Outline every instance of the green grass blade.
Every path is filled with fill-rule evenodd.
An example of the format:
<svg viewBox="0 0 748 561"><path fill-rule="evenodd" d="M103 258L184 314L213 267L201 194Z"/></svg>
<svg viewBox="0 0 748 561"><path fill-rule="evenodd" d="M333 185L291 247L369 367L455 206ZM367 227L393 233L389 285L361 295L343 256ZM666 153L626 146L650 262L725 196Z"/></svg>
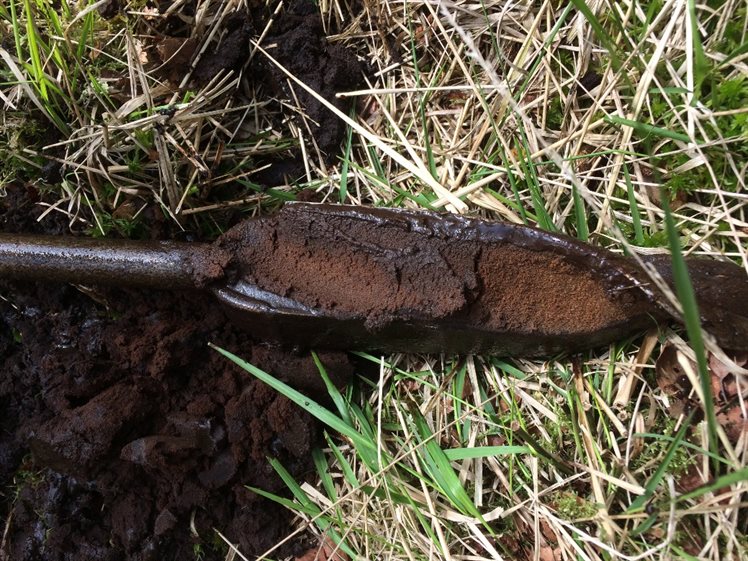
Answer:
<svg viewBox="0 0 748 561"><path fill-rule="evenodd" d="M685 561L699 561L704 558L702 558L691 555L676 545L671 543L671 548L677 555L677 559Z"/></svg>
<svg viewBox="0 0 748 561"><path fill-rule="evenodd" d="M582 241L586 242L589 237L589 228L587 220L587 215L584 202L575 185L572 185L572 191L576 221L577 237Z"/></svg>
<svg viewBox="0 0 748 561"><path fill-rule="evenodd" d="M413 412L413 418L420 437L424 444L421 450L421 455L424 460L424 464L430 475L439 488L455 507L465 514L481 519L481 515L468 495L450 463L449 459L434 438L425 420L419 412Z"/></svg>
<svg viewBox="0 0 748 561"><path fill-rule="evenodd" d="M634 193L634 187L631 181L630 172L629 174L628 166L623 166L624 176L627 187L627 192L632 220L636 245L640 246L644 246L644 237L639 208Z"/></svg>
<svg viewBox="0 0 748 561"><path fill-rule="evenodd" d="M372 441L365 438L353 428L333 413L313 400L307 397L288 385L235 355L211 343L210 346L227 358L272 388L280 393L329 427L350 439L358 447L375 451L375 445Z"/></svg>
<svg viewBox="0 0 748 561"><path fill-rule="evenodd" d="M701 39L694 0L688 0L687 4L688 8L689 22L692 33L692 41L691 45L693 53L694 93L693 94L692 106L699 100L701 92L701 87L710 70L710 65L706 57Z"/></svg>
<svg viewBox="0 0 748 561"><path fill-rule="evenodd" d="M383 487L375 487L368 485L364 485L361 489L366 495L384 500L390 500L395 504L416 506L419 510L428 508L427 505L419 503L412 498L407 492L399 492L392 489L385 490Z"/></svg>
<svg viewBox="0 0 748 561"><path fill-rule="evenodd" d="M18 19L18 15L16 9L16 4L15 0L10 0L9 4L10 6L10 11L11 21L17 58L21 63L24 59L22 45L21 31L22 27Z"/></svg>
<svg viewBox="0 0 748 561"><path fill-rule="evenodd" d="M551 30L546 35L542 47L538 52L532 65L527 72L524 81L518 89L515 97L515 101L519 102L535 78L538 68L543 64L545 60L543 56L552 45L565 23L567 18L573 7L573 3L567 3L560 14L557 18ZM496 52L499 52L498 46L496 46ZM492 32L492 39L494 37Z"/></svg>
<svg viewBox="0 0 748 561"><path fill-rule="evenodd" d="M742 56L748 53L748 41L735 48L733 51L717 64L715 70L724 67L737 58Z"/></svg>
<svg viewBox="0 0 748 561"><path fill-rule="evenodd" d="M320 515L321 511L318 506L307 499L308 504L302 504L298 502L290 500L273 493L271 493L257 487L247 486L246 488L259 495L275 502L295 512L306 514L308 516L315 518L315 523L320 530L327 533L340 549L353 559L359 558L354 551L344 542L342 537L338 531L334 528L332 522L328 517Z"/></svg>
<svg viewBox="0 0 748 561"><path fill-rule="evenodd" d="M385 464L390 461L390 456L383 450L378 450L376 432L370 419L371 419L370 410L365 411L352 402L350 405L351 419L359 428L359 433L363 440L367 442L368 446L363 447L354 442L354 446L358 454L361 459L371 471L375 472L379 470L379 456L381 456Z"/></svg>
<svg viewBox="0 0 748 561"><path fill-rule="evenodd" d="M348 194L348 177L349 169L352 153L352 137L353 130L351 126L347 126L346 131L345 151L341 163L339 186L339 201L341 204L346 202ZM353 109L351 113L351 118L356 117Z"/></svg>
<svg viewBox="0 0 748 561"><path fill-rule="evenodd" d="M632 529L630 535L633 536L637 536L642 534L646 532L657 522L659 514L655 513L648 516L643 522Z"/></svg>
<svg viewBox="0 0 748 561"><path fill-rule="evenodd" d="M515 208L518 212L524 224L527 225L529 221L528 218L528 214L522 202L519 189L518 183L516 178L514 174L511 169L507 167L508 170L507 175L514 198Z"/></svg>
<svg viewBox="0 0 748 561"><path fill-rule="evenodd" d="M320 511L318 505L311 501L307 495L291 475L279 461L273 458L267 458L271 465L281 478L298 502L305 507L316 510L318 514Z"/></svg>
<svg viewBox="0 0 748 561"><path fill-rule="evenodd" d="M320 512L316 505L312 508L307 507L297 502L259 488L250 486L246 486L247 489L263 497L271 500L293 511L302 513L311 516L315 516Z"/></svg>
<svg viewBox="0 0 748 561"><path fill-rule="evenodd" d="M620 58L617 53L616 42L605 30L600 22L587 5L584 0L571 0L571 2L584 17L590 25L596 35L606 49L614 70L618 71L622 65Z"/></svg>
<svg viewBox="0 0 748 561"><path fill-rule="evenodd" d="M47 91L46 79L41 61L39 38L36 32L36 27L34 23L34 17L29 0L24 0L24 5L26 20L26 29L29 52L31 59L31 67L33 74L34 82L37 87L40 96L45 102L49 102Z"/></svg>
<svg viewBox="0 0 748 561"><path fill-rule="evenodd" d="M329 472L329 467L325 456L319 448L314 448L312 451L312 457L318 475L328 497L333 501L337 500L337 493L331 476Z"/></svg>
<svg viewBox="0 0 748 561"><path fill-rule="evenodd" d="M698 454L702 454L708 456L715 461L720 462L726 465L730 465L730 462L720 456L687 441L682 441L680 446L693 450ZM646 438L668 442L673 442L673 437L667 435L651 433L634 433L633 436L637 438Z"/></svg>
<svg viewBox="0 0 748 561"><path fill-rule="evenodd" d="M352 467L339 448L332 440L329 434L325 433L325 439L328 445L336 459L346 481L354 488L360 487L360 483Z"/></svg>
<svg viewBox="0 0 748 561"><path fill-rule="evenodd" d="M693 141L688 135L676 132L646 123L643 123L613 115L614 116L606 116L605 120L613 124L631 127L643 135L650 135L650 134L683 142L688 143Z"/></svg>
<svg viewBox="0 0 748 561"><path fill-rule="evenodd" d="M331 518L325 515L321 515L322 511L318 505L311 500L286 469L277 460L270 458L270 463L291 491L298 503L304 510L304 512L315 518L315 523L322 531L327 533L340 548L353 558L357 557L356 555L344 541L333 525Z"/></svg>
<svg viewBox="0 0 748 561"><path fill-rule="evenodd" d="M704 398L704 408L709 434L709 450L717 454L718 441L717 432L717 423L710 376L708 370L700 319L696 298L690 280L685 260L682 253L675 223L668 202L667 192L661 186L661 196L665 218L665 223L672 257L673 277L677 296L683 308L684 320L691 347L695 353L701 387Z"/></svg>
<svg viewBox="0 0 748 561"><path fill-rule="evenodd" d="M316 352L312 352L312 358L325 384L328 393L337 409L341 419L349 425L352 425L351 419L348 408L343 397L338 389L331 381L324 366L320 360Z"/></svg>
<svg viewBox="0 0 748 561"><path fill-rule="evenodd" d="M522 129L522 144L518 144L517 149L520 159L520 163L524 172L528 189L529 190L538 225L541 229L552 232L558 231L553 221L546 208L546 199L541 187L535 167L535 163L531 160L526 135Z"/></svg>

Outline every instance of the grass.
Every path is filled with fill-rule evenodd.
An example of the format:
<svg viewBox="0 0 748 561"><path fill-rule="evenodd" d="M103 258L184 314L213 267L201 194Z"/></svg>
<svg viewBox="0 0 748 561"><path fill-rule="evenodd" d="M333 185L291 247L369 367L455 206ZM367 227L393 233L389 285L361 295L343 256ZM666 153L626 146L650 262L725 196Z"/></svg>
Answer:
<svg viewBox="0 0 748 561"><path fill-rule="evenodd" d="M671 251L676 268L676 301L685 315L686 332L667 328L576 357L555 357L545 361L481 356L360 355L380 367L378 381L359 380L342 393L329 385L329 405L317 404L236 357L229 357L311 412L328 428L325 444L314 453L317 482L294 482L277 461L271 464L288 485L289 494L277 499L299 514L299 529L329 537L345 555L366 559L715 559L747 559L746 499L748 436L731 442L717 421L708 358L718 349L701 331L682 256L725 257L748 269L745 169L748 158L748 10L741 2L534 2L365 2L355 11L343 0L318 2L332 42L348 46L370 65L369 84L360 91L339 94L357 102L359 110L338 116L350 126L338 159L331 166L307 149L307 180L266 190L252 181L256 163L301 144L303 126L290 118L295 101L276 103L266 91L249 91L241 73L222 75L200 88L173 89L147 63L154 19L143 2L125 4L121 15L104 20L89 1L58 5L46 0L11 0L0 7L0 102L4 107L0 139L0 181L31 181L47 194L47 212L67 215L71 228L97 235L138 235L148 207L155 207L179 228L198 230L207 238L224 228L225 213L233 209L249 214L272 210L307 187L329 202L446 210L555 230L624 254ZM694 357L694 398L704 417L670 414L671 397L658 386L655 360L666 343L673 343L683 361ZM243 4L197 1L192 25L216 45L221 39L223 17ZM61 178L44 183L38 178L50 163L60 164ZM257 36L253 56L276 65Z"/></svg>

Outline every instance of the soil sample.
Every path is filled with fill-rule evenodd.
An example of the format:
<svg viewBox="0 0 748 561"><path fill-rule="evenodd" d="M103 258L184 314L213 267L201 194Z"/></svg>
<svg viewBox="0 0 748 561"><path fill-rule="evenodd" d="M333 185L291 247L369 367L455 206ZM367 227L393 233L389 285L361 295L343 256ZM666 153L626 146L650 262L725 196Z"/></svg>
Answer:
<svg viewBox="0 0 748 561"><path fill-rule="evenodd" d="M629 262L601 249L535 229L432 213L308 204L291 204L274 217L246 221L220 238L214 250L233 257L226 268L234 291L219 291L219 296L239 307L234 319L265 336L318 346L433 351L474 351L535 355L593 347L650 325L654 316L663 314L642 289Z"/></svg>

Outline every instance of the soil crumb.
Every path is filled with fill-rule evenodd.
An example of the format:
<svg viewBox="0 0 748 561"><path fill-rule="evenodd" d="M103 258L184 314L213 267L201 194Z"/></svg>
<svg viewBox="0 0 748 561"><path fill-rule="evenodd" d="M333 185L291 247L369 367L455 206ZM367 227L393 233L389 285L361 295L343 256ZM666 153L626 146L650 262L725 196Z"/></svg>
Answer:
<svg viewBox="0 0 748 561"><path fill-rule="evenodd" d="M193 293L90 289L84 292L70 285L0 282L0 358L3 364L0 379L0 504L7 527L0 558L19 560L192 559L198 551L207 559L224 559L227 551L212 529L219 529L251 559L289 534L289 512L247 490L247 484L283 494L285 488L266 460L275 456L299 480L312 472L310 452L319 431L309 415L211 350L206 343L217 343L310 394L320 396L325 390L308 352L291 353L255 343L249 335L233 327L210 296ZM0 204L0 231L26 232L66 228L66 221L35 222L41 208L33 205L38 196L34 189L11 186ZM353 372L346 354L327 352L319 356L339 385ZM280 554L297 554L307 547L297 542Z"/></svg>

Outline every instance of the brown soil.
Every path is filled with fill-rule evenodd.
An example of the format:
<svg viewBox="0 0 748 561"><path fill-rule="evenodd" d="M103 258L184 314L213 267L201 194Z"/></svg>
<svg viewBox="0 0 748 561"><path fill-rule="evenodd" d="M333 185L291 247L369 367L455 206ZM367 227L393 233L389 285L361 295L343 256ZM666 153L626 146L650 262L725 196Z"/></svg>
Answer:
<svg viewBox="0 0 748 561"><path fill-rule="evenodd" d="M645 306L643 301L634 306L609 289L599 276L562 256L506 245L495 245L483 252L478 264L478 275L483 288L480 298L472 303L470 313L475 314L482 311L488 325L500 329L521 332L559 333L563 334L593 332L642 312Z"/></svg>
<svg viewBox="0 0 748 561"><path fill-rule="evenodd" d="M551 247L547 240L552 236L528 229L511 230L503 239L480 239L474 223L456 218L434 220L432 215L355 211L355 215L346 214L345 207L317 207L299 204L285 207L276 217L242 223L219 240L219 252L226 249L235 256L236 273L255 286L342 319L361 319L372 332L396 322L432 322L445 318L470 322L498 332L534 335L562 336L595 332L640 316L653 306L642 297L616 290L601 270L595 270L593 258L581 259L579 254ZM528 243L517 243L521 235ZM418 216L426 221L417 225ZM538 239L531 243L533 232Z"/></svg>
<svg viewBox="0 0 748 561"><path fill-rule="evenodd" d="M310 416L209 349L207 342L218 343L314 395L324 393L315 367L307 353L294 354L259 345L229 323L215 302L203 294L113 290L78 290L73 286L0 282L0 359L3 365L0 380L0 481L7 532L0 553L10 559L192 559L192 547L199 544L208 559L222 559L226 551L218 546L212 528L218 528L248 556L262 552L288 533L289 513L245 489L246 484L282 493L284 487L269 465L266 457L276 457L299 479L310 473L310 450L318 431ZM0 206L0 229L7 231L41 231L58 233L66 224L52 220L39 225L29 196L36 192L12 187ZM325 353L321 358L339 383L353 370L345 354ZM192 518L197 535L189 530Z"/></svg>

